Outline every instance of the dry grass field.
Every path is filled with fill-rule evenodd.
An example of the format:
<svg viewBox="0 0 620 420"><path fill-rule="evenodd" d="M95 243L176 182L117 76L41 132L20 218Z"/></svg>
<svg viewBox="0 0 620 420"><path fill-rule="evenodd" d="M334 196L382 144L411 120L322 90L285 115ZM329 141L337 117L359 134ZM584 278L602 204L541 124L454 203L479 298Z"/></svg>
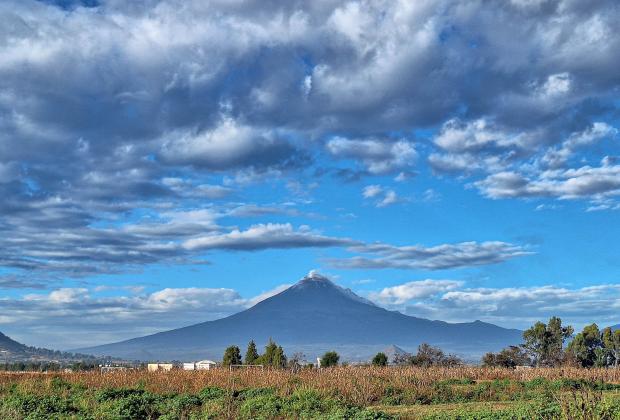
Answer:
<svg viewBox="0 0 620 420"><path fill-rule="evenodd" d="M620 369L543 368L519 370L475 367L433 368L405 367L341 367L320 370L306 369L295 373L285 370L234 370L150 372L135 370L108 373L90 372L60 373L0 373L0 415L16 418L108 418L113 419L152 418L389 418L513 418L620 419ZM36 401L44 401L43 407Z"/></svg>

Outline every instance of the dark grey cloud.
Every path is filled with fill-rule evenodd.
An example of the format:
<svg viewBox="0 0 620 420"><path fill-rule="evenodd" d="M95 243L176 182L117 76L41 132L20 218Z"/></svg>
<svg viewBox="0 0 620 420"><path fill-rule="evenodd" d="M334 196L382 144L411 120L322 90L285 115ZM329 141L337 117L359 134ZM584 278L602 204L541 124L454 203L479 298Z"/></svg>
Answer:
<svg viewBox="0 0 620 420"><path fill-rule="evenodd" d="M157 215L171 206L200 209L206 200L221 200L236 193L243 180L291 176L307 171L316 174L332 173L350 179L408 170L422 141L399 135L420 128L443 127L429 160L435 170L461 173L480 172L471 182L488 197L588 198L597 206L614 207L618 188L616 163L574 165L574 151L593 144L574 140L617 112L619 36L615 29L620 13L616 0L582 3L570 0L482 2L321 2L157 0L100 2L9 0L0 3L0 224L3 267L30 270L38 267L57 272L113 272L125 266L190 258L181 244L190 239L191 226L151 227L122 228L141 214ZM322 168L325 156L359 162L355 167ZM241 181L233 185L219 185L222 177ZM85 269L88 254L98 259Z"/></svg>
<svg viewBox="0 0 620 420"><path fill-rule="evenodd" d="M522 246L502 242L495 241L491 242L467 242L452 244L445 244L429 247L419 245L398 247L386 244L367 244L351 247L350 251L365 254L369 254L373 257L359 256L328 260L329 264L336 268L353 269L415 269L438 270L486 265L500 263L513 258L529 255L533 253Z"/></svg>

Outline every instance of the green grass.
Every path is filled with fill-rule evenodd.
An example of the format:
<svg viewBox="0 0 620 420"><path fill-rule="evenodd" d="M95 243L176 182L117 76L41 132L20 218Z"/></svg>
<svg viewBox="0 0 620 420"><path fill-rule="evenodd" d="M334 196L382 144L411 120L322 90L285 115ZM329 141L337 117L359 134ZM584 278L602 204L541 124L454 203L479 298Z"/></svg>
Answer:
<svg viewBox="0 0 620 420"><path fill-rule="evenodd" d="M0 419L81 419L126 420L155 419L289 419L455 419L471 420L496 419L583 419L620 420L620 386L616 384L566 379L555 380L535 379L530 381L451 379L428 384L398 387L386 383L382 398L368 407L352 405L344 396L337 393L326 394L307 385L294 384L287 390L272 387L229 390L214 386L207 387L195 393L155 393L140 385L124 388L90 388L78 383L69 383L59 377L47 382L16 383L0 387Z"/></svg>
<svg viewBox="0 0 620 420"><path fill-rule="evenodd" d="M47 392L26 392L16 387L3 388L0 393L0 418L37 420L58 419L108 419L120 420L159 419L163 420L182 419L210 419L229 418L252 419L293 418L322 419L389 419L393 417L379 411L348 405L337 399L324 398L317 391L310 389L299 389L287 396L279 396L273 388L255 388L232 392L216 387L208 387L196 394L155 394L139 388L125 388L89 390L81 386L53 381Z"/></svg>

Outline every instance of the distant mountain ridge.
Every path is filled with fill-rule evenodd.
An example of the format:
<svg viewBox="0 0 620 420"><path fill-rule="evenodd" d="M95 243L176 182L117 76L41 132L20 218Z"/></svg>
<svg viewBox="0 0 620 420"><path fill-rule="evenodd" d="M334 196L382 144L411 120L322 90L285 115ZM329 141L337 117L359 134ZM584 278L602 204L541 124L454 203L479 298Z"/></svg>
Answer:
<svg viewBox="0 0 620 420"><path fill-rule="evenodd" d="M394 345L391 345L381 351L387 356L389 363L395 363L412 355L411 353L406 351L398 346Z"/></svg>
<svg viewBox="0 0 620 420"><path fill-rule="evenodd" d="M28 347L14 340L0 332L0 352L15 353L23 353L27 351Z"/></svg>
<svg viewBox="0 0 620 420"><path fill-rule="evenodd" d="M479 321L464 323L450 323L413 317L379 307L349 290L336 285L327 278L311 272L308 276L284 291L260 302L248 309L225 318L115 343L77 350L83 353L143 360L190 360L204 358L220 359L225 347L234 343L243 349L252 338L261 346L270 338L284 346L287 352L302 351L312 358L326 350L335 350L348 359L362 359L395 343L412 351L423 341L438 346L446 351L477 357L487 351L496 351L505 346L521 343L521 330L507 329Z"/></svg>
<svg viewBox="0 0 620 420"><path fill-rule="evenodd" d="M28 346L20 343L0 332L0 362L31 361L62 361L85 360L95 359L91 356L64 352L47 349Z"/></svg>

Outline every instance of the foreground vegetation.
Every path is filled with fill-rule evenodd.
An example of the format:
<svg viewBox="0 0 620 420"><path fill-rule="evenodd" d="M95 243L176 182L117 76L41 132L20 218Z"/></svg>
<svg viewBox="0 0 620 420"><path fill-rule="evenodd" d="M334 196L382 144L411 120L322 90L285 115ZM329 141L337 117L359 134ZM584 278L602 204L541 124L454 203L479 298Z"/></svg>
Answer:
<svg viewBox="0 0 620 420"><path fill-rule="evenodd" d="M303 369L295 373L285 370L234 370L147 372L140 370L104 374L93 372L59 373L0 373L0 418L23 419L76 418L93 419L317 418L334 419L343 418L363 419L404 418L441 419L459 418L464 419L620 419L620 371L616 369L549 368L517 370L497 368L458 367L343 367L319 370Z"/></svg>

